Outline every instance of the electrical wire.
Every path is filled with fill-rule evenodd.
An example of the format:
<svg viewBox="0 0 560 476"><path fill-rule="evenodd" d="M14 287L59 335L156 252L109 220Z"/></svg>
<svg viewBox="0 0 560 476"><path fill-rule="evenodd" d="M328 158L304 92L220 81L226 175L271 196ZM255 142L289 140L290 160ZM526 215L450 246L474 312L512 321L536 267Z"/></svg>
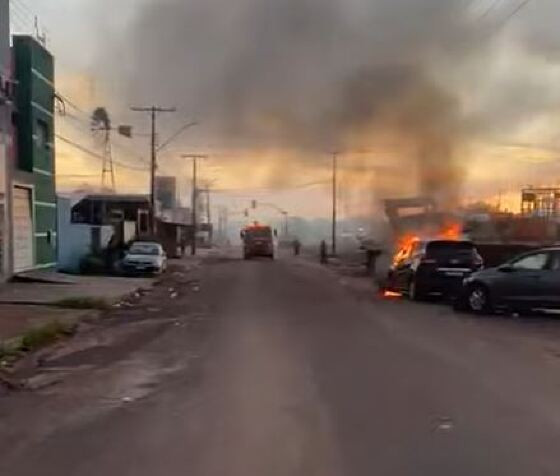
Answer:
<svg viewBox="0 0 560 476"><path fill-rule="evenodd" d="M105 157L98 153L89 149L86 147L78 143L59 134L55 134L55 137L63 142L68 144L81 151L87 154L100 160L105 160ZM145 167L138 167L117 161L113 160L113 164L130 170L145 172L149 169Z"/></svg>
<svg viewBox="0 0 560 476"><path fill-rule="evenodd" d="M21 0L11 0L11 11L17 11L21 17L25 18L25 22L29 22L29 30L30 30L38 34L39 27L44 35L49 35L49 30L40 20L40 15L34 10L25 2Z"/></svg>
<svg viewBox="0 0 560 476"><path fill-rule="evenodd" d="M503 20L502 25L502 26L506 24L514 17L533 0L523 0L522 2L518 4L510 14Z"/></svg>
<svg viewBox="0 0 560 476"><path fill-rule="evenodd" d="M487 17L501 4L503 0L494 0L479 17L478 20L482 20Z"/></svg>
<svg viewBox="0 0 560 476"><path fill-rule="evenodd" d="M12 6L16 6L25 11L30 15L35 15L35 13L27 3L22 0L11 0L11 2Z"/></svg>
<svg viewBox="0 0 560 476"><path fill-rule="evenodd" d="M91 121L88 119L84 119L78 115L70 112L66 111L59 117L71 119L74 122L68 123L76 127L83 133L91 134L92 131L91 126ZM142 163L148 164L148 161L131 148L115 140L113 135L111 141L111 145L116 148L130 155L138 158ZM85 115L89 115L79 106L75 102L59 92L56 92L57 96L61 98L66 103L71 106L75 110ZM112 163L117 163L114 159Z"/></svg>

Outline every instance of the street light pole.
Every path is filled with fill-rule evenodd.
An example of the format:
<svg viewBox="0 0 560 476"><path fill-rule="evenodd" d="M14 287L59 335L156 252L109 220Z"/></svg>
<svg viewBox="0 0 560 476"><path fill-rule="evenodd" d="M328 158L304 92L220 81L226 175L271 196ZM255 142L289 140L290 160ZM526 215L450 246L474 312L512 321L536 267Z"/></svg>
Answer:
<svg viewBox="0 0 560 476"><path fill-rule="evenodd" d="M158 113L169 112L175 112L177 108L164 108L156 106L152 106L148 107L131 107L131 110L135 112L149 112L151 117L151 155L150 178L150 226L151 234L155 235L156 231L155 216L156 203L155 190L155 179L157 168L157 146L156 142L157 138L157 132L156 122Z"/></svg>

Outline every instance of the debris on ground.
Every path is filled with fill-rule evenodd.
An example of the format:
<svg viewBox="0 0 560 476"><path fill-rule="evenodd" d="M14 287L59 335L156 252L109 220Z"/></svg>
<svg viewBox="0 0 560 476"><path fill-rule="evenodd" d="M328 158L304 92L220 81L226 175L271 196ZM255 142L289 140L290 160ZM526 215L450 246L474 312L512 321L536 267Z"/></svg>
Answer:
<svg viewBox="0 0 560 476"><path fill-rule="evenodd" d="M438 432L448 432L453 430L454 428L454 423L452 419L448 417L437 417L434 422L433 431Z"/></svg>
<svg viewBox="0 0 560 476"><path fill-rule="evenodd" d="M73 314L68 318L57 318L46 322L46 324L29 329L23 334L8 341L0 342L0 392L18 389L37 390L57 384L68 376L68 372L63 367L68 364L53 363L53 353L64 353L69 349L76 355L75 346L83 347L86 351L92 347L101 345L105 330L111 329L111 335L115 335L116 326L122 329L122 334L126 335L126 328L119 325L134 322L149 322L148 313L156 317L163 309L157 305L168 299L178 300L181 294L179 290L181 286L189 287L192 282L192 278L186 283L179 283L175 278L177 273L162 275L160 287L140 288L117 301L109 303L102 298L76 297L53 302L49 306L71 309L93 309L104 311L89 315L84 319L84 312L77 318ZM88 364L98 362L97 357L87 354ZM78 332L78 326L81 338L63 342ZM77 370L79 366L73 361L69 370ZM175 326L184 327L183 322L176 322ZM178 273L184 280L187 273ZM85 359L81 353L79 359ZM11 382L16 380L22 384Z"/></svg>
<svg viewBox="0 0 560 476"><path fill-rule="evenodd" d="M103 298L81 297L76 297L72 298L67 298L52 302L51 305L58 307L69 309L90 309L105 310L110 307L109 303Z"/></svg>
<svg viewBox="0 0 560 476"><path fill-rule="evenodd" d="M63 379L60 374L46 373L40 373L27 379L23 383L23 388L27 390L35 391L39 390L61 383Z"/></svg>

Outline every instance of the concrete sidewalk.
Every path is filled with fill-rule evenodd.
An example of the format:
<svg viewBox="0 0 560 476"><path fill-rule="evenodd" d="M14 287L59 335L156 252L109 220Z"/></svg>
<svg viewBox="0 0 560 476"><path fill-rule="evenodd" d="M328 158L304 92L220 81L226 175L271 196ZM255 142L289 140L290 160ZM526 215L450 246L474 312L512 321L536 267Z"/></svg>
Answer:
<svg viewBox="0 0 560 476"><path fill-rule="evenodd" d="M59 284L49 284L42 282L9 282L0 286L0 344L5 341L21 335L30 329L44 325L57 320L63 322L78 321L96 311L91 309L71 309L60 307L56 307L55 303L69 299L98 299L110 305L116 302L140 288L150 287L154 283L154 278L136 278L76 276L71 276L66 283L58 279Z"/></svg>
<svg viewBox="0 0 560 476"><path fill-rule="evenodd" d="M0 305L0 348L2 344L1 343L20 336L30 329L37 328L54 321L67 322L75 322L80 320L94 312L90 309L66 309L49 306L6 305Z"/></svg>
<svg viewBox="0 0 560 476"><path fill-rule="evenodd" d="M87 298L104 299L109 305L118 300L123 296L130 293L139 288L152 286L155 278L141 278L86 276L72 276L72 283L60 284L55 284L27 282L11 282L0 286L0 304L30 304L34 305L51 304L69 298Z"/></svg>

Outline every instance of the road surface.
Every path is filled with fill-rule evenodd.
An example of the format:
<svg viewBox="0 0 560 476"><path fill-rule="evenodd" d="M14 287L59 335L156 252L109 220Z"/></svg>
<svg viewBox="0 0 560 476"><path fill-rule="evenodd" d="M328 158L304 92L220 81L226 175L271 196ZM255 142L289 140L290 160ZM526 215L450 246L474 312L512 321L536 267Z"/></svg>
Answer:
<svg viewBox="0 0 560 476"><path fill-rule="evenodd" d="M74 351L47 363L53 373L64 372L64 381L33 392L0 397L0 474L86 476L246 476L425 475L435 476L560 475L560 323L549 319L475 318L457 315L441 304L417 304L399 300L385 301L375 296L366 281L349 278L296 259L243 261L235 259L211 259L169 293L168 299L157 298L122 313L125 324L111 325L97 333L94 348Z"/></svg>

